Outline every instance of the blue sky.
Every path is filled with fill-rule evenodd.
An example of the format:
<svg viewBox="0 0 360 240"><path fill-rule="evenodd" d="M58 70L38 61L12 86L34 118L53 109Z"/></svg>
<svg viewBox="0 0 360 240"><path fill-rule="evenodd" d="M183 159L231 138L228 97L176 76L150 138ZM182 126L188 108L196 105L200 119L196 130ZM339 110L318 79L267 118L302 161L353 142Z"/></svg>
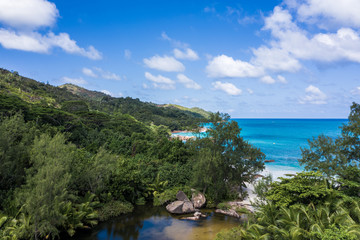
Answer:
<svg viewBox="0 0 360 240"><path fill-rule="evenodd" d="M59 85L70 82L92 90L102 91L115 97L126 96L156 103L172 103L190 107L196 106L212 111L228 112L232 117L247 118L346 118L349 113L349 107L353 101L360 102L360 13L360 0L295 0L273 1L265 0L211 1L207 0L157 1L94 1L0 0L0 67L16 71L25 76L55 85Z"/></svg>

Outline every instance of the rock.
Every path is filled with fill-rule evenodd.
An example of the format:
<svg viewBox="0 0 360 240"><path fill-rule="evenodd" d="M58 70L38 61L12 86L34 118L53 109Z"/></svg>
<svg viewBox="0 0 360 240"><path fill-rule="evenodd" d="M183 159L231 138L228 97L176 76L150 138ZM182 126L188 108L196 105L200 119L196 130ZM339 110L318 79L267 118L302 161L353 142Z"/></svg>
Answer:
<svg viewBox="0 0 360 240"><path fill-rule="evenodd" d="M215 212L218 213L224 214L230 216L238 218L242 217L236 212L236 211L232 209L226 210L216 209Z"/></svg>
<svg viewBox="0 0 360 240"><path fill-rule="evenodd" d="M174 214L183 214L195 212L194 206L193 206L192 202L188 201L176 201L171 203L166 206L167 211Z"/></svg>
<svg viewBox="0 0 360 240"><path fill-rule="evenodd" d="M176 193L176 198L180 201L190 201L186 195L183 191L178 191L177 195Z"/></svg>
<svg viewBox="0 0 360 240"><path fill-rule="evenodd" d="M205 205L206 201L205 195L200 192L195 192L195 190L192 194L192 196L191 200L195 208L201 208Z"/></svg>

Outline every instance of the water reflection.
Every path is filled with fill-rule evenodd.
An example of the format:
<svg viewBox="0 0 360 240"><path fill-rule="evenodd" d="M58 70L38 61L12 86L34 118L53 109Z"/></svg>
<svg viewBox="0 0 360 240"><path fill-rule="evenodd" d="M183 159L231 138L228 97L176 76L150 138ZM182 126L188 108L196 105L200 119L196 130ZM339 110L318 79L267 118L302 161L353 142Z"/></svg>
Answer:
<svg viewBox="0 0 360 240"><path fill-rule="evenodd" d="M125 215L110 221L100 224L90 232L83 232L76 235L73 239L86 240L150 240L154 239L159 240L201 240L214 239L217 233L224 229L229 229L239 225L240 221L238 219L214 213L212 210L202 210L208 214L208 217L199 221L184 220L180 220L180 216L172 216L162 207L140 206L135 209L133 213Z"/></svg>

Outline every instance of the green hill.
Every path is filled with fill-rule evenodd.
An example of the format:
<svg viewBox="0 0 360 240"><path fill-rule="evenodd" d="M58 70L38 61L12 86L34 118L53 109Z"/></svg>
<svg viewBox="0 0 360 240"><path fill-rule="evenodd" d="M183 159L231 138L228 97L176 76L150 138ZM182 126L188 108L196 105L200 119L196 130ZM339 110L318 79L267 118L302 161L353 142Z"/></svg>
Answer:
<svg viewBox="0 0 360 240"><path fill-rule="evenodd" d="M197 107L189 108L184 107L179 105L173 104L166 104L164 105L160 105L161 107L174 108L178 109L195 113L199 114L205 118L207 118L209 117L211 112L205 110Z"/></svg>
<svg viewBox="0 0 360 240"><path fill-rule="evenodd" d="M159 107L165 105L160 105L142 101L128 97L124 98L115 98L100 92L88 90L84 88L71 84L67 84L57 87L39 82L19 75L17 72L11 72L4 69L0 69L0 112L17 111L22 111L27 119L32 120L36 119L54 125L73 124L70 122L80 122L86 124L101 126L105 125L114 118L125 117L141 123L146 126L155 125L166 125L170 130L191 128L199 122L206 121L205 116L202 112L182 107Z"/></svg>

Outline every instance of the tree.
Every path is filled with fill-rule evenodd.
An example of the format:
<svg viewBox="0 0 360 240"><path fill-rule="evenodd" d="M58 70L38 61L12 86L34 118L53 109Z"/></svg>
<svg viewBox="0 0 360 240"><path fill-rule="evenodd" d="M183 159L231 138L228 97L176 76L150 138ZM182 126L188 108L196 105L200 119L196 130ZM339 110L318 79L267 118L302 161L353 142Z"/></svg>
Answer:
<svg viewBox="0 0 360 240"><path fill-rule="evenodd" d="M305 165L305 170L317 170L330 177L338 176L342 177L346 177L346 169L349 167L354 167L359 168L360 164L360 105L356 103L353 103L349 117L349 122L341 127L342 131L341 136L334 140L332 138L322 135L315 138L311 141L309 140L309 149L301 149L302 153L302 157L299 161L301 165Z"/></svg>
<svg viewBox="0 0 360 240"><path fill-rule="evenodd" d="M203 193L208 193L213 200L218 201L228 196L232 188L237 187L241 190L245 182L249 182L253 180L255 174L264 169L264 165L263 161L265 156L259 149L252 146L240 136L241 130L236 121L231 121L229 115L217 113L210 115L210 122L213 126L207 132L207 137L195 140L193 143L196 153L194 161L194 177L193 181L196 186L202 189Z"/></svg>
<svg viewBox="0 0 360 240"><path fill-rule="evenodd" d="M31 231L32 235L35 239L42 238L49 236L53 238L58 235L59 231L57 227L62 225L66 220L62 213L60 208L63 203L74 197L68 191L68 187L71 179L70 170L75 146L71 144L65 144L65 138L62 134L58 134L53 137L44 134L35 139L30 158L33 167L29 169L25 185L17 191L17 202L22 207L24 212L31 217L32 221Z"/></svg>
<svg viewBox="0 0 360 240"><path fill-rule="evenodd" d="M317 172L302 172L297 174L291 178L280 178L281 181L272 183L270 189L267 193L267 199L272 201L278 206L290 206L294 204L307 204L314 203L316 204L324 202L325 199L333 193L333 191L328 185L326 180L321 173Z"/></svg>

